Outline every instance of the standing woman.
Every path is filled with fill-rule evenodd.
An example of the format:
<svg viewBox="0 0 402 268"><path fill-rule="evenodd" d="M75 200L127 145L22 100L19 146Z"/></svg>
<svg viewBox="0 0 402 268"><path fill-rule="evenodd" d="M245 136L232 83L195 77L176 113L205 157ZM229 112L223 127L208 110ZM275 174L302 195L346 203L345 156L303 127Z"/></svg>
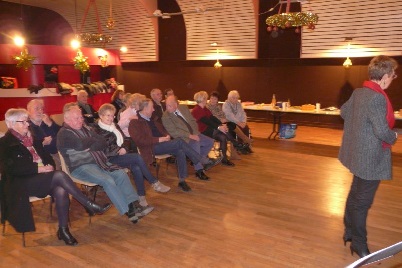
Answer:
<svg viewBox="0 0 402 268"><path fill-rule="evenodd" d="M344 219L345 230L343 238L345 244L351 242L350 250L352 254L356 253L361 257L370 254L367 244L366 222L368 211L372 204L377 189L381 180L388 180L392 179L391 154L391 145L397 141L397 133L392 130L395 120L392 106L385 91L397 76L395 72L398 65L395 60L387 56L377 56L371 60L368 70L369 81L365 81L362 88L355 89L351 97L341 108L341 115L344 120L344 131L339 154L339 159L343 165L349 169L353 175L353 179L349 194L347 198Z"/></svg>
<svg viewBox="0 0 402 268"><path fill-rule="evenodd" d="M63 172L54 170L54 162L50 154L44 150L41 140L34 139L28 129L29 125L28 114L25 109L9 109L5 115L5 119L8 129L4 137L0 138L0 172L2 175L2 204L6 206L6 218L17 232L24 232L35 231L35 227L31 207L29 201L29 196L34 196L42 198L51 195L55 201L59 224L59 228L57 232L57 236L59 240L63 240L68 245L74 246L78 244L77 240L73 237L69 231L68 224L68 217L70 201L69 194L71 194L78 202L82 204L90 215L101 214L110 208L110 204L101 206L89 200L75 185L69 176Z"/></svg>

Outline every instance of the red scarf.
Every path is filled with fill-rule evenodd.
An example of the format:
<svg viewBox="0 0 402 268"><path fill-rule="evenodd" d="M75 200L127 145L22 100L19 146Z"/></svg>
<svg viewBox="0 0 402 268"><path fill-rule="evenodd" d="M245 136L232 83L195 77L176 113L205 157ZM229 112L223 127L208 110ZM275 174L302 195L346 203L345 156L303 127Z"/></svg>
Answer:
<svg viewBox="0 0 402 268"><path fill-rule="evenodd" d="M363 86L381 94L385 97L386 101L387 109L386 119L391 130L394 127L395 123L395 118L393 108L391 103L387 95L383 89L376 83L372 81L364 81ZM382 145L383 148L391 148L391 145L385 142L383 142Z"/></svg>
<svg viewBox="0 0 402 268"><path fill-rule="evenodd" d="M33 158L33 162L39 163L43 161L42 160L40 156L38 154L33 146L33 139L31 133L29 132L24 136L19 133L13 129L10 129L10 132L27 148L31 154Z"/></svg>

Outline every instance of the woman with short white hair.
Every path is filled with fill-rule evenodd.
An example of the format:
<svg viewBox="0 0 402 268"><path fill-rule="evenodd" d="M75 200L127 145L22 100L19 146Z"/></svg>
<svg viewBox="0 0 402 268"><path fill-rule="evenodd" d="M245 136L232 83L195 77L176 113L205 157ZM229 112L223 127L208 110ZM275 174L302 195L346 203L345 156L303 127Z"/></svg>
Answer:
<svg viewBox="0 0 402 268"><path fill-rule="evenodd" d="M44 150L42 140L36 139L29 130L28 112L24 109L9 109L5 115L5 119L8 129L4 137L0 138L0 172L2 175L2 210L4 204L7 208L5 217L16 230L18 232L27 232L36 230L29 200L29 196L35 196L41 198L51 195L56 205L59 227L57 233L58 239L64 241L66 245L74 246L79 244L69 231L68 224L70 202L69 195L73 197L81 204L82 204L90 215L102 214L108 210L111 206L110 204L102 205L98 205L90 200L77 188L75 184L67 174L62 171L54 170L55 164L50 154Z"/></svg>
<svg viewBox="0 0 402 268"><path fill-rule="evenodd" d="M233 90L228 93L228 98L224 103L222 109L225 114L227 120L234 123L243 131L246 136L249 136L250 132L249 128L247 124L247 116L240 102L239 101L240 96L238 92L239 91Z"/></svg>

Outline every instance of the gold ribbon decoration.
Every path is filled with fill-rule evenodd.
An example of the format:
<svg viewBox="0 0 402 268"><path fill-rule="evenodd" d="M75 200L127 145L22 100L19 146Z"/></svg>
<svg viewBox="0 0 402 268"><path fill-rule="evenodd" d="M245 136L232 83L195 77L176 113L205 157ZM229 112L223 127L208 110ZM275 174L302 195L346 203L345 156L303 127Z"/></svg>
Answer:
<svg viewBox="0 0 402 268"><path fill-rule="evenodd" d="M29 54L28 50L26 47L21 51L20 55L13 56L13 60L17 61L16 67L18 68L22 68L26 71L28 71L28 69L32 67L32 63L36 58L36 57Z"/></svg>

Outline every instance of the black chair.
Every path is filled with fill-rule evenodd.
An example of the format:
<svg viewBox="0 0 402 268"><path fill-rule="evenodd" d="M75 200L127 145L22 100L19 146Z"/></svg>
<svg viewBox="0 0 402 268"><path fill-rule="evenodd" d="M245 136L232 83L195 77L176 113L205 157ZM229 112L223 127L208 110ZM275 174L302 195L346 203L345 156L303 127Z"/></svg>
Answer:
<svg viewBox="0 0 402 268"><path fill-rule="evenodd" d="M383 249L379 250L368 255L354 262L346 267L347 268L354 268L359 267L377 262L391 257L397 254L402 251L402 241Z"/></svg>

